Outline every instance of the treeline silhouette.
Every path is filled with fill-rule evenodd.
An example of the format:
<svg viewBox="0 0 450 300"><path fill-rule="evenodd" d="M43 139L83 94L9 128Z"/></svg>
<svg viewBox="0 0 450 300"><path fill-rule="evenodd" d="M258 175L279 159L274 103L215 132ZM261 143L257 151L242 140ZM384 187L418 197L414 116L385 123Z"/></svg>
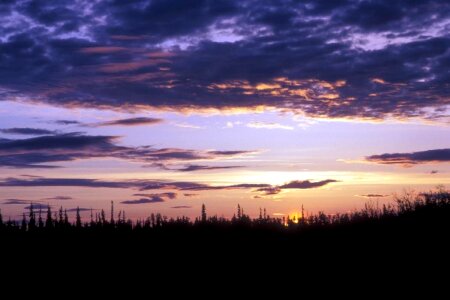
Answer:
<svg viewBox="0 0 450 300"><path fill-rule="evenodd" d="M434 191L417 194L405 191L401 196L395 195L393 204L384 204L380 207L374 202L367 202L362 210L346 213L328 214L321 212L307 216L302 205L300 216L270 217L265 208L260 210L259 217L253 218L244 213L244 209L238 204L236 213L229 219L224 217L208 216L204 203L201 208L200 216L192 220L188 217L183 216L174 218L152 213L147 219L127 220L125 211L121 210L116 216L114 212L114 205L112 201L109 219L103 209L99 212L90 211L90 218L88 222L82 220L80 208L75 209L75 218L71 222L67 211L62 207L53 212L49 205L45 211L41 208L37 210L31 202L28 214L24 213L21 222L9 219L5 221L0 209L0 234L27 232L30 234L42 232L84 232L91 231L102 232L159 231L159 232L171 229L194 228L218 228L236 227L243 229L260 229L273 231L304 231L312 229L329 229L339 227L357 226L365 223L376 224L390 223L394 221L407 220L414 220L424 225L428 222L435 220L434 216L450 214L450 192L441 187Z"/></svg>
<svg viewBox="0 0 450 300"><path fill-rule="evenodd" d="M122 210L115 214L113 204L108 214L103 210L96 213L92 211L89 220L82 220L80 208L75 213L75 217L72 221L63 207L56 211L30 208L21 221L5 220L0 216L0 252L7 257L20 258L28 256L32 253L42 259L65 258L69 257L73 260L101 260L111 256L127 261L156 263L169 262L179 264L198 260L207 265L206 257L215 257L215 261L225 265L232 264L233 258L239 257L238 261L251 261L258 266L262 261L283 260L303 258L302 265L317 263L318 258L322 264L338 261L356 262L356 258L365 255L384 263L399 255L404 261L426 259L430 261L442 256L435 255L449 250L450 232L450 191L441 188L427 193L406 193L395 197L393 204L379 207L374 203L369 203L362 209L354 212L330 215L321 212L307 216L303 213L297 218L271 218L263 208L257 218L250 218L239 205L234 216L229 219L216 216L208 216L207 209L203 204L198 218L192 220L186 217L169 218L159 214L152 214L146 219L130 220Z"/></svg>

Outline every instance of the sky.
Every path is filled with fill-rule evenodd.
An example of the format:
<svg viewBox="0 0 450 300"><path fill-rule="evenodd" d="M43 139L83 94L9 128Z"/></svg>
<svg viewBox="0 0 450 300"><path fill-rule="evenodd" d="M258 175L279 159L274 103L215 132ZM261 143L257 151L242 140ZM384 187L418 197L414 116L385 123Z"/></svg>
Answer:
<svg viewBox="0 0 450 300"><path fill-rule="evenodd" d="M152 213L161 213L170 217L199 215L202 203L206 205L208 214L231 217L239 204L248 215L256 217L262 207L272 216L299 216L302 204L308 214L321 211L332 214L354 211L369 203L376 205L388 204L405 191L423 192L450 182L450 2L434 0L336 0L134 0L72 0L68 1L6 0L0 2L0 204L4 218L19 219L32 202L35 207L56 209L63 205L71 214L79 206L86 221L91 211L108 210L113 200L116 211L124 210L130 219L144 218Z"/></svg>

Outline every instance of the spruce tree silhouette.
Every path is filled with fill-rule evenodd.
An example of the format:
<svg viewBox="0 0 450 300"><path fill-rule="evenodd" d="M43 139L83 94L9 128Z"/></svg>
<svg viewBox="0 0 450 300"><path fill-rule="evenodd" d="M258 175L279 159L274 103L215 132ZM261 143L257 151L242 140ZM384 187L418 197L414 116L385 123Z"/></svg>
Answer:
<svg viewBox="0 0 450 300"><path fill-rule="evenodd" d="M76 226L79 230L82 226L81 218L80 214L80 210L79 207L77 207L76 212Z"/></svg>
<svg viewBox="0 0 450 300"><path fill-rule="evenodd" d="M100 218L100 222L102 225L106 225L106 217L105 212L102 208Z"/></svg>
<svg viewBox="0 0 450 300"><path fill-rule="evenodd" d="M206 223L207 219L206 207L205 204L202 204L201 213L201 221L202 223Z"/></svg>
<svg viewBox="0 0 450 300"><path fill-rule="evenodd" d="M41 205L39 210L38 217L38 228L41 229L45 226L44 225L42 217L42 207Z"/></svg>
<svg viewBox="0 0 450 300"><path fill-rule="evenodd" d="M51 208L48 204L47 211L47 215L45 225L46 228L49 229L53 227L52 213Z"/></svg>
<svg viewBox="0 0 450 300"><path fill-rule="evenodd" d="M33 203L31 201L29 208L29 219L28 226L29 230L31 230L35 229L36 225L36 223L34 209Z"/></svg>
<svg viewBox="0 0 450 300"><path fill-rule="evenodd" d="M22 231L26 231L27 229L27 222L25 213L23 213L22 223L21 225L21 229Z"/></svg>
<svg viewBox="0 0 450 300"><path fill-rule="evenodd" d="M111 210L110 214L111 213L110 218L110 222L113 226L114 224L114 203L115 202L111 201Z"/></svg>
<svg viewBox="0 0 450 300"><path fill-rule="evenodd" d="M70 225L68 216L67 211L68 210L64 209L64 227L68 227Z"/></svg>

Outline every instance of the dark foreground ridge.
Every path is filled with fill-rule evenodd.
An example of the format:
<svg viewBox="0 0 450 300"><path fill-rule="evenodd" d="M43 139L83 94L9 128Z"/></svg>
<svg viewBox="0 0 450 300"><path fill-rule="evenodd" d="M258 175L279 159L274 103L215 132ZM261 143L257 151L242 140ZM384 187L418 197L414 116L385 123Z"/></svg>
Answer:
<svg viewBox="0 0 450 300"><path fill-rule="evenodd" d="M202 209L201 216L194 221L185 218L169 219L159 215L152 215L146 220L133 222L125 218L122 211L116 221L111 213L110 220L103 212L86 223L82 222L78 212L75 222L70 222L62 209L55 214L50 211L38 214L31 208L29 216L18 222L0 220L0 239L2 255L14 262L32 260L56 260L76 262L123 262L141 264L196 264L210 265L236 263L236 257L240 262L259 264L294 264L294 268L307 264L324 264L340 262L345 266L371 263L373 268L379 263L386 264L392 260L397 264L413 265L426 260L426 264L438 264L447 259L450 225L450 191L439 190L414 196L407 194L397 198L395 205L378 208L367 204L364 210L348 214L328 215L321 213L297 220L286 220L270 218L263 211L258 218L252 219L239 208L235 217L228 219L207 216L206 207Z"/></svg>

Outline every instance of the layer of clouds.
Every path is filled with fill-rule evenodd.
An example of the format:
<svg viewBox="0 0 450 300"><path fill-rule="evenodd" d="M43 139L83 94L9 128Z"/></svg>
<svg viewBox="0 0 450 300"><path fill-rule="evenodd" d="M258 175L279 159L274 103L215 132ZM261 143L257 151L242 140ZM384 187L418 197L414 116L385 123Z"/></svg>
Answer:
<svg viewBox="0 0 450 300"><path fill-rule="evenodd" d="M254 189L255 192L265 192L274 191L273 195L284 189L306 189L317 188L337 181L332 179L314 182L308 180L302 181L292 181L283 185L275 186L264 183L244 183L229 185L223 185L215 186L204 183L181 181L153 180L124 180L108 181L96 179L80 178L21 178L9 177L0 179L0 187L75 187L98 188L114 188L133 189L141 191L160 190L174 190L186 192L185 197L197 195L188 191L204 191ZM175 199L178 195L174 192L165 192L163 193L137 193L133 196L149 199L156 197L168 199Z"/></svg>
<svg viewBox="0 0 450 300"><path fill-rule="evenodd" d="M446 163L450 162L450 149L436 149L432 150L421 151L408 153L387 153L379 155L374 155L366 157L367 161L376 163L380 164L395 165L400 165L405 167L409 167L420 164L435 163Z"/></svg>
<svg viewBox="0 0 450 300"><path fill-rule="evenodd" d="M58 166L48 163L76 161L75 160L95 158L111 158L138 162L152 166L156 164L163 165L169 163L202 160L231 159L229 158L239 157L255 153L254 151L239 150L233 151L222 151L210 150L206 151L172 148L154 148L150 146L134 147L129 147L118 145L118 136L94 136L81 133L69 133L65 134L59 134L22 139L0 139L0 167L21 168L55 168Z"/></svg>
<svg viewBox="0 0 450 300"><path fill-rule="evenodd" d="M128 109L154 108L180 111L212 109L252 109L266 107L305 113L316 117L380 119L390 116L400 118L417 117L448 122L450 42L450 4L446 1L432 0L410 1L378 1L214 0L185 1L181 0L96 1L83 0L48 2L30 0L2 2L0 9L2 24L0 31L0 100L26 99L69 107L89 107L113 109Z"/></svg>

